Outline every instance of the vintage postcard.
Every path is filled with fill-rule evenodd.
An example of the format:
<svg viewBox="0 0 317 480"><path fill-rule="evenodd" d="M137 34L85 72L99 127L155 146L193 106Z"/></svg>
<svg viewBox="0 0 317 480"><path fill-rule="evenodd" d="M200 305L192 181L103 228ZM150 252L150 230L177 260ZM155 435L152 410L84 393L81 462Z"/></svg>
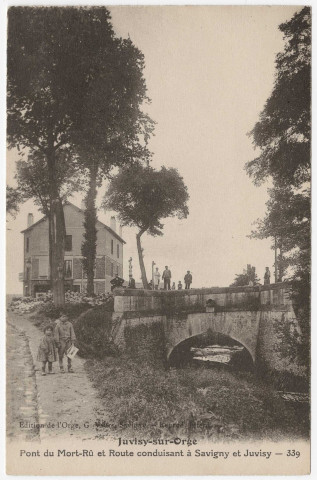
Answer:
<svg viewBox="0 0 317 480"><path fill-rule="evenodd" d="M6 474L17 475L304 475L310 473L310 415L311 61L311 7L302 5L264 6L11 6L7 12L7 215L6 362Z"/></svg>

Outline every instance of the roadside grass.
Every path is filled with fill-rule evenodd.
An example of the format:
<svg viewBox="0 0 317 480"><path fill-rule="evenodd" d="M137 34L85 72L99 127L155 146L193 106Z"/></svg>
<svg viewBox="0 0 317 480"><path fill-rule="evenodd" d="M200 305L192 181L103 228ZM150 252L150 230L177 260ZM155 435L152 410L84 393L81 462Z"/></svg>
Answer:
<svg viewBox="0 0 317 480"><path fill-rule="evenodd" d="M123 437L164 438L178 436L216 441L253 440L269 440L273 441L309 438L309 406L305 404L294 404L284 401L274 389L271 382L264 381L254 373L234 370L222 365L211 368L196 366L190 366L186 368L165 368L162 332L159 325L153 325L149 328L142 326L137 329L126 329L125 338L127 349L124 354L119 355L111 341L111 306L104 305L94 308L78 305L67 306L67 312L73 324L78 341L81 355L87 358L85 366L88 374L98 392L103 408L98 414L97 428L100 438L117 434ZM45 325L54 323L57 313L52 311L46 312L42 311L30 316L30 320L39 328L43 329Z"/></svg>
<svg viewBox="0 0 317 480"><path fill-rule="evenodd" d="M203 367L165 370L162 365L126 354L120 357L112 358L108 357L101 360L91 359L86 362L87 371L94 385L98 390L107 417L100 416L99 433L110 434L114 431L107 428L107 421L116 427L116 433L130 438L135 436L167 438L172 435L196 437L217 441L270 439L275 442L282 439L303 438L308 436L309 421L307 407L300 406L306 411L298 411L298 407L287 404L266 384L257 379L254 374L233 372L224 367L207 368Z"/></svg>

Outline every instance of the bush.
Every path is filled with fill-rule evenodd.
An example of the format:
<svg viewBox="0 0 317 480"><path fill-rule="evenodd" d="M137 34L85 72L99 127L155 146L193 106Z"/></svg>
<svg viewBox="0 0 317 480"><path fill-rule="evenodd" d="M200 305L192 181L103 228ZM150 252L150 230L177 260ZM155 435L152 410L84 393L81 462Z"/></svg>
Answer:
<svg viewBox="0 0 317 480"><path fill-rule="evenodd" d="M46 303L39 308L38 311L29 317L33 324L41 330L43 331L46 326L50 325L55 327L55 320L61 316L64 313L68 315L71 322L74 323L74 320L86 311L91 308L89 304L84 303L80 304L66 304L62 307L56 307L51 303Z"/></svg>
<svg viewBox="0 0 317 480"><path fill-rule="evenodd" d="M89 310L73 320L74 328L78 344L79 352L82 357L102 358L108 355L113 355L117 353L117 350L113 343L111 336L112 322L112 310L111 305L102 305Z"/></svg>
<svg viewBox="0 0 317 480"><path fill-rule="evenodd" d="M157 363L161 365L165 365L165 342L164 331L161 323L159 322L146 325L141 325L134 327L130 327L126 326L124 332L126 352L134 358L138 358L140 362L144 361L147 363Z"/></svg>
<svg viewBox="0 0 317 480"><path fill-rule="evenodd" d="M68 315L70 320L74 319L79 316L84 312L92 307L87 303L82 303L66 304L62 307L57 307L51 303L46 303L39 309L39 313L49 318L54 320L58 318L63 314Z"/></svg>

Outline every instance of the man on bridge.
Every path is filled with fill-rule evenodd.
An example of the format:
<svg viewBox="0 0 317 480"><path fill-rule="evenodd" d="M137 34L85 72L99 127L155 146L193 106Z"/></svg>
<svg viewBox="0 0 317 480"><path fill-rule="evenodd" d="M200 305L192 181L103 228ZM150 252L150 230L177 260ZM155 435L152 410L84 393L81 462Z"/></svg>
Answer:
<svg viewBox="0 0 317 480"><path fill-rule="evenodd" d="M187 270L187 273L184 278L185 285L185 289L190 289L190 286L192 282L192 275L189 270L188 272Z"/></svg>
<svg viewBox="0 0 317 480"><path fill-rule="evenodd" d="M167 290L167 289L170 290L171 272L168 267L169 266L165 266L165 270L163 271L162 278L164 281L164 289Z"/></svg>

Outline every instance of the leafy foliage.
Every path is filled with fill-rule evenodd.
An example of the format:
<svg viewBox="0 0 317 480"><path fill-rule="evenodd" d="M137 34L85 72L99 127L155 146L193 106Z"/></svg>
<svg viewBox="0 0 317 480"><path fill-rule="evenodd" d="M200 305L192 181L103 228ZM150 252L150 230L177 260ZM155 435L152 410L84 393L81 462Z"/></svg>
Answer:
<svg viewBox="0 0 317 480"><path fill-rule="evenodd" d="M188 214L187 202L189 198L188 192L183 180L176 169L163 167L158 171L149 166L145 167L138 163L130 167L121 170L119 174L113 177L108 190L105 195L104 205L110 209L118 212L122 225L138 227L140 231L148 233L153 236L162 235L163 223L162 225L161 220L168 217L186 218Z"/></svg>
<svg viewBox="0 0 317 480"><path fill-rule="evenodd" d="M309 274L310 264L310 227L311 223L310 206L310 191L308 188L304 189L299 193L295 193L291 187L276 187L269 190L270 197L267 203L267 213L263 220L258 219L257 224L257 229L251 232L251 238L258 238L262 239L277 236L284 251L290 254L283 256L283 268L292 267L294 278L300 278L301 276Z"/></svg>
<svg viewBox="0 0 317 480"><path fill-rule="evenodd" d="M148 283L143 258L143 250L141 246L141 236L146 232L153 236L162 235L163 224L160 221L165 218L176 216L180 219L188 217L188 209L187 202L189 198L188 192L183 180L176 169L163 167L158 171L148 165L145 167L141 163L137 162L132 165L121 170L112 180L104 198L104 206L119 213L120 220L122 225L131 226L135 226L140 230L136 237L142 280L144 288L148 289Z"/></svg>
<svg viewBox="0 0 317 480"><path fill-rule="evenodd" d="M34 202L45 215L50 215L50 200L49 191L50 193L49 179L45 157L38 152L34 152L28 155L27 161L22 159L16 162L16 178L19 190L23 193L24 200L33 199ZM79 169L76 163L68 161L66 152L62 151L58 153L58 159L56 167L56 181L58 186L60 197L63 202L72 195L74 191L79 191L83 189L83 182L81 181Z"/></svg>
<svg viewBox="0 0 317 480"><path fill-rule="evenodd" d="M310 116L311 86L311 16L309 7L304 7L299 13L295 14L293 18L279 27L283 34L286 42L284 51L278 54L276 60L276 73L273 91L260 115L260 119L250 133L255 147L259 147L261 151L259 156L246 164L246 170L258 185L269 177L273 178L274 183L279 186L286 186L291 185L298 187L310 180L311 121Z"/></svg>
<svg viewBox="0 0 317 480"><path fill-rule="evenodd" d="M259 282L259 279L256 274L255 268L248 264L246 270L244 270L242 274L237 274L236 277L234 281L230 286L248 286L251 281L253 285Z"/></svg>
<svg viewBox="0 0 317 480"><path fill-rule="evenodd" d="M19 205L23 200L23 196L19 189L16 189L12 187L8 186L6 188L6 212L12 216L15 217L19 210Z"/></svg>
<svg viewBox="0 0 317 480"><path fill-rule="evenodd" d="M95 48L97 52L113 34L109 21L110 13L105 9L99 8L97 13L94 9L51 7L47 8L11 7L9 11L8 74L8 139L11 146L15 146L18 140L23 146L43 152L53 144L55 149L62 148L71 152L74 146L74 134L79 132L84 106L84 100L87 95L96 61Z"/></svg>

